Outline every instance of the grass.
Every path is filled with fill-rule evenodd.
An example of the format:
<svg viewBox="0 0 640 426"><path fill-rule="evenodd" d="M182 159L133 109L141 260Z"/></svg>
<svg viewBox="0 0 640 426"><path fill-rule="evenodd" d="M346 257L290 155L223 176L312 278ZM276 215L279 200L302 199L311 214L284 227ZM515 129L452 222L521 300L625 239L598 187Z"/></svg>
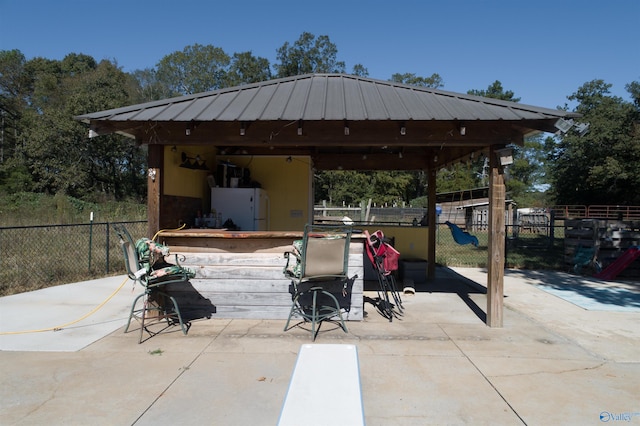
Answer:
<svg viewBox="0 0 640 426"><path fill-rule="evenodd" d="M124 273L124 260L118 239L107 223L92 224L0 228L0 296L4 296L64 284L98 278L118 273ZM135 235L144 235L147 225L145 221L126 224L130 231Z"/></svg>
<svg viewBox="0 0 640 426"><path fill-rule="evenodd" d="M101 222L147 220L147 205L132 201L114 201L108 200L99 203L85 201L59 194L53 195L21 192L20 193L0 195L0 227L29 226L40 225L89 223L92 211L94 222Z"/></svg>
<svg viewBox="0 0 640 426"><path fill-rule="evenodd" d="M551 245L548 238L537 234L527 234L521 233L516 240L509 238L506 249L505 267L509 268L539 270L561 270L565 268L564 261L564 240L563 235L556 237ZM471 245L460 245L455 242L446 226L440 226L436 235L436 261L439 265L466 267L487 267L488 253L488 244L489 236L487 231L476 231L471 233L479 239L479 244L477 248Z"/></svg>

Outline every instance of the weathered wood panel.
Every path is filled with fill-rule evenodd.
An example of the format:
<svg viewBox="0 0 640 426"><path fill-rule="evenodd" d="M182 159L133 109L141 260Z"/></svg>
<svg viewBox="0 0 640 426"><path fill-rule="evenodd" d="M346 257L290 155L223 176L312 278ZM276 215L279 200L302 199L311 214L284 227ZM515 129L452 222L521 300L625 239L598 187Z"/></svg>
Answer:
<svg viewBox="0 0 640 426"><path fill-rule="evenodd" d="M200 245L182 250L183 246L170 245L171 252L179 254L181 265L195 270L197 276L190 281L190 293L195 292L198 296L182 295L181 284L171 285L168 290L181 300L187 301L191 300L196 305L205 300L215 307L214 318L286 319L289 315L292 299L290 291L291 281L282 273L286 263L284 252L291 249L291 242L282 246L277 238L260 240L265 244L244 240L247 249L238 251L236 246L230 251L226 251L229 245L218 239L210 239L210 247L204 248ZM363 285L364 270L363 261L363 242L357 241L351 243L349 261L349 276L358 275L346 297L342 297L342 285L338 285L331 291L348 311L344 318L348 320L362 320L364 308ZM268 247L267 240L278 246L256 251L257 247ZM213 247L213 241L220 243L220 247ZM237 239L236 244L242 245L242 239ZM185 309L196 308L188 305Z"/></svg>

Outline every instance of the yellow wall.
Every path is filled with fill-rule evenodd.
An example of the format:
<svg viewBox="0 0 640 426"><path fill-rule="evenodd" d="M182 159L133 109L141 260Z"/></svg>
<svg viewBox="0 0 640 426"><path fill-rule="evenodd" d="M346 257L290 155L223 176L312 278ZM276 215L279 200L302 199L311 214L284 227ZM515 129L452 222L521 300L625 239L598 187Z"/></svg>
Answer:
<svg viewBox="0 0 640 426"><path fill-rule="evenodd" d="M313 200L311 195L312 175L310 164L310 158L302 156L298 157L294 156L287 162L287 157L277 156L252 157L244 156L218 156L218 160L227 160L239 167L248 168L251 172L251 179L260 183L261 187L267 191L270 204L270 223L269 230L276 231L289 231L302 230L305 224L310 221Z"/></svg>
<svg viewBox="0 0 640 426"><path fill-rule="evenodd" d="M216 156L213 148L208 151L202 146L178 146L174 152L168 145L165 149L165 167L164 194L170 195L201 198L203 213L208 212L210 207L210 192L207 180L208 171L193 170L179 167L181 163L181 153L186 152L191 157L198 155L205 159L208 167L214 172L217 161L228 161L239 167L248 168L251 172L251 179L259 183L268 193L270 204L270 231L301 231L305 224L312 221L312 171L309 157L302 156L292 157L291 161L287 161L287 157L277 156L252 157L246 156ZM414 227L380 226L374 224L366 226L357 226L358 229L366 229L371 232L381 229L387 237L395 237L395 247L401 254L401 258L427 258L427 227Z"/></svg>
<svg viewBox="0 0 640 426"><path fill-rule="evenodd" d="M192 158L198 155L205 160L211 172L215 173L218 161L228 161L242 168L248 168L251 173L251 179L259 183L268 193L270 208L270 223L269 230L280 231L302 230L312 217L312 173L309 157L293 156L289 162L284 156L216 156L215 147L197 146L177 146L174 151L171 146L166 146L164 164L164 195L171 195L198 198L202 199L202 211L204 215L210 210L210 188L207 181L208 170L195 170L179 167L182 162L182 151Z"/></svg>
<svg viewBox="0 0 640 426"><path fill-rule="evenodd" d="M394 247L400 252L401 259L407 259L414 258L427 259L427 243L428 237L427 235L428 227L410 227L388 226L377 226L375 224L363 226L357 225L357 229L365 229L372 233L380 229L387 238L395 237Z"/></svg>
<svg viewBox="0 0 640 426"><path fill-rule="evenodd" d="M206 164L211 170L215 170L216 163L215 158L215 149L201 146L177 146L174 152L171 146L166 146L164 154L164 194L169 195L199 198L203 199L203 212L206 212L210 197L209 192L209 188L206 178L209 172L205 170L196 170L179 167L182 162L181 157L183 151L190 157L194 157L198 155L202 158L206 160Z"/></svg>

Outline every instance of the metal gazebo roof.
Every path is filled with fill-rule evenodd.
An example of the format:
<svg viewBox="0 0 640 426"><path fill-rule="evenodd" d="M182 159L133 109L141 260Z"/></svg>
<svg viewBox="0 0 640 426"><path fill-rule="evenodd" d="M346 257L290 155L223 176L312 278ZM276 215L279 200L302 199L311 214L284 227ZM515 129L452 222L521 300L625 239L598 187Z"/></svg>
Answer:
<svg viewBox="0 0 640 426"><path fill-rule="evenodd" d="M495 144L521 144L525 135L534 132L556 132L554 125L558 119L578 116L568 112L493 99L342 74L307 74L173 98L87 114L76 117L99 134L117 132L134 138L144 144L205 144L217 146L229 153L256 155L311 155L319 168L388 169L422 169L426 160L441 166Z"/></svg>

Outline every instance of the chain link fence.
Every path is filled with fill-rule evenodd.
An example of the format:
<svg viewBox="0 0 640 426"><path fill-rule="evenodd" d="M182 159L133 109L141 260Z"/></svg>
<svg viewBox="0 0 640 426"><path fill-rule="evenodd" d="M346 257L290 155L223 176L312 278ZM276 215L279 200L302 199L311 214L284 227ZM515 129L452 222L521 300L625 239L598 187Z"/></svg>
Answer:
<svg viewBox="0 0 640 426"><path fill-rule="evenodd" d="M98 278L114 274L121 274L125 272L124 260L118 238L112 229L112 222L71 225L51 225L22 227L0 227L0 296L39 289L56 285ZM147 220L135 222L118 222L125 224L133 236L147 234Z"/></svg>
<svg viewBox="0 0 640 426"><path fill-rule="evenodd" d="M566 269L564 262L564 223L559 221L541 220L539 216L524 217L517 225L509 225L505 227L506 238L505 245L505 267L510 268L560 270ZM451 216L439 216L436 231L436 264L446 266L473 267L486 267L488 259L488 247L489 235L487 223L469 222L469 233L478 238L478 247L469 244L461 245L455 241L449 228L444 222ZM407 207L376 207L368 208L347 206L330 208L324 205L315 207L315 221L350 219L354 222L354 226L363 225L420 226L426 219L427 209Z"/></svg>
<svg viewBox="0 0 640 426"><path fill-rule="evenodd" d="M124 261L118 239L112 228L113 222L72 225L54 225L23 227L0 227L0 296L63 284L125 273ZM531 228L506 226L506 250L505 267L531 269L566 269L564 262L564 225L548 225ZM438 223L436 231L436 263L444 266L487 267L489 234L487 230L470 231L478 240L478 246L457 244L445 223ZM421 217L424 212L420 209L410 211L407 209L392 217L382 215L378 212L379 224L410 227L415 225L414 218ZM147 235L147 221L130 222L116 222L125 224L134 237ZM354 226L358 226L359 222L355 221Z"/></svg>
<svg viewBox="0 0 640 426"><path fill-rule="evenodd" d="M516 226L507 226L505 230L506 234L505 251L505 268L560 270L564 268L564 226L553 226L547 225L542 233L540 227L534 232L520 229ZM436 232L436 263L445 266L470 267L487 267L488 257L489 231L485 230L470 231L470 234L479 239L477 248L471 244L461 245L455 241L448 226L444 224L438 224Z"/></svg>

